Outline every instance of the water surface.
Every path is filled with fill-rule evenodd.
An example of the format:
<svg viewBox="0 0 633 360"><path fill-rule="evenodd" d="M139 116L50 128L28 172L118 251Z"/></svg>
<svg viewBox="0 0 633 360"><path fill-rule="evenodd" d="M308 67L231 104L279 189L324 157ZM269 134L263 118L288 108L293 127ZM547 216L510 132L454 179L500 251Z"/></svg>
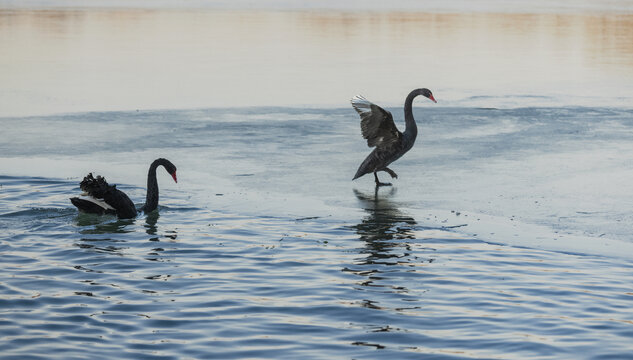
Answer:
<svg viewBox="0 0 633 360"><path fill-rule="evenodd" d="M3 257L0 323L4 358L84 358L91 348L91 358L169 359L184 358L383 358L387 356L406 359L529 358L626 359L630 353L631 304L630 279L633 267L629 261L566 254L491 244L441 227L427 226L424 218L414 218L390 193L354 192L362 212L352 221L330 218L251 217L232 213L167 204L159 213L132 220L120 220L80 215L60 202L58 208L35 208L0 215L0 223L9 229L0 242ZM34 202L33 191L62 194L75 187L70 182L33 178L2 177L3 189ZM187 195L169 190L169 198L181 199Z"/></svg>
<svg viewBox="0 0 633 360"><path fill-rule="evenodd" d="M447 105L496 107L581 105L598 106L631 106L633 90L633 15L631 11L566 13L500 13L491 8L489 12L362 11L356 8L333 11L254 11L247 8L187 10L123 9L40 9L0 8L0 47L5 49L0 60L0 115L25 115L83 111L260 106L340 107L357 92L388 105L400 105L410 88L425 87L432 89L440 103Z"/></svg>
<svg viewBox="0 0 633 360"><path fill-rule="evenodd" d="M0 332L4 358L84 358L88 349L96 349L93 358L386 358L470 359L477 358L625 359L631 354L631 249L628 206L632 194L623 183L632 177L626 169L632 111L612 108L526 108L507 110L468 108L433 108L429 101L416 103L416 116L422 120L417 146L392 167L400 176L393 188L374 190L372 177L350 180L368 149L358 134L358 121L352 109L316 109L270 108L98 113L3 119L9 130L2 146L0 189L0 249L4 264L0 272ZM158 212L127 221L76 213L67 198L79 192L77 183L88 170L103 174L141 205L147 166L157 156L167 157L179 167L178 185L160 169L161 205ZM578 159L583 158L599 171L590 176Z"/></svg>

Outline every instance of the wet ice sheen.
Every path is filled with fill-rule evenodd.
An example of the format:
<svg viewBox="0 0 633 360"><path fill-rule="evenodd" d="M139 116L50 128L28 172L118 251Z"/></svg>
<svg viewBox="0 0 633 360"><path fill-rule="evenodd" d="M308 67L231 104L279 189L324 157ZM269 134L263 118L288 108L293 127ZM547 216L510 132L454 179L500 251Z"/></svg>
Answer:
<svg viewBox="0 0 633 360"><path fill-rule="evenodd" d="M0 234L0 346L4 358L193 358L410 358L455 359L478 358L624 359L630 356L633 263L628 255L612 256L595 243L624 250L630 243L628 206L631 202L628 138L632 128L630 109L528 108L509 110L454 108L417 108L421 131L416 146L392 167L400 176L395 187L374 192L372 177L349 181L367 151L352 109L316 109L260 108L242 109L101 113L2 119L10 130L25 136L8 136L1 145ZM167 174L159 173L160 213L129 220L77 214L68 201L87 171L102 173L138 203L143 200L145 175L152 158L167 156L178 166L180 183L174 185ZM92 125L105 124L125 139L80 137ZM74 140L60 145L54 138L63 135ZM580 242L563 242L574 235ZM398 122L400 109L391 109Z"/></svg>

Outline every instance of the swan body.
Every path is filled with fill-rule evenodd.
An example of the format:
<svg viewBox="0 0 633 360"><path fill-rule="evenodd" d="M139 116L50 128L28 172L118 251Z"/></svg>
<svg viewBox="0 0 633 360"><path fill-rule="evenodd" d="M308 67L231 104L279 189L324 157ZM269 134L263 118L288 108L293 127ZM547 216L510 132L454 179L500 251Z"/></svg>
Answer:
<svg viewBox="0 0 633 360"><path fill-rule="evenodd" d="M99 176L95 177L90 173L84 178L80 184L80 189L84 192L78 197L74 197L70 199L73 205L83 212L98 214L113 214L120 218L131 218L136 217L138 213L134 204L126 194L116 188L116 185L109 185L103 177ZM158 204L159 194L158 185L156 177L156 170L158 166L164 166L167 171L177 183L176 168L168 159L158 158L150 166L148 174L148 185L146 198L146 202L142 209L145 213L149 213L157 208Z"/></svg>
<svg viewBox="0 0 633 360"><path fill-rule="evenodd" d="M377 171L385 171L393 178L397 178L397 174L387 167L411 149L417 136L417 126L413 117L412 104L415 97L422 95L436 102L430 90L423 88L413 90L407 97L404 105L405 121L405 132L400 132L395 125L392 114L379 106L358 95L350 100L353 107L361 117L361 132L369 147L376 147L360 165L353 179L354 180L368 173L374 173L376 186L383 186L392 184L380 182L377 176Z"/></svg>

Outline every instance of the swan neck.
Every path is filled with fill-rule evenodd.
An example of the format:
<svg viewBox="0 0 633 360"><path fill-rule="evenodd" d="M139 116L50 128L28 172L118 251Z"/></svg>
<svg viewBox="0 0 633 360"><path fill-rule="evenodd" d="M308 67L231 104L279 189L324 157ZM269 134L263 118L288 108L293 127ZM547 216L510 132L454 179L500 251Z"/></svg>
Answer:
<svg viewBox="0 0 633 360"><path fill-rule="evenodd" d="M156 170L159 165L155 160L151 165L148 172L147 185L147 189L146 202L144 208L144 212L148 213L156 209L158 205L159 197L159 190L157 181Z"/></svg>
<svg viewBox="0 0 633 360"><path fill-rule="evenodd" d="M417 136L417 125L413 116L412 105L414 98L419 94L413 90L407 97L405 101L404 111L405 119L405 130L404 134L405 134L414 138Z"/></svg>

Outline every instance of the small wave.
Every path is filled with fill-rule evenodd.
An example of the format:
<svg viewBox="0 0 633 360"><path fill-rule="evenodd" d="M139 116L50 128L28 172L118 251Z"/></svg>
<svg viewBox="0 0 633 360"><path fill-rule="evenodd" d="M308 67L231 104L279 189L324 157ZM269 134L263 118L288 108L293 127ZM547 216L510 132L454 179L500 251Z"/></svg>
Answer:
<svg viewBox="0 0 633 360"><path fill-rule="evenodd" d="M2 181L2 186L8 183L23 184L35 184L39 185L46 184L66 184L66 181L62 180L49 178L45 177L38 177L36 176L32 177L18 176L14 176L0 175L0 181Z"/></svg>
<svg viewBox="0 0 633 360"><path fill-rule="evenodd" d="M23 210L0 214L0 217L4 218L19 217L48 217L46 218L63 217L69 215L75 212L75 210L70 208L30 208L32 209Z"/></svg>
<svg viewBox="0 0 633 360"><path fill-rule="evenodd" d="M202 209L198 207L189 207L183 206L185 207L175 206L159 205L158 208L159 212L162 210L168 211L185 212L196 211L200 211L204 209Z"/></svg>

